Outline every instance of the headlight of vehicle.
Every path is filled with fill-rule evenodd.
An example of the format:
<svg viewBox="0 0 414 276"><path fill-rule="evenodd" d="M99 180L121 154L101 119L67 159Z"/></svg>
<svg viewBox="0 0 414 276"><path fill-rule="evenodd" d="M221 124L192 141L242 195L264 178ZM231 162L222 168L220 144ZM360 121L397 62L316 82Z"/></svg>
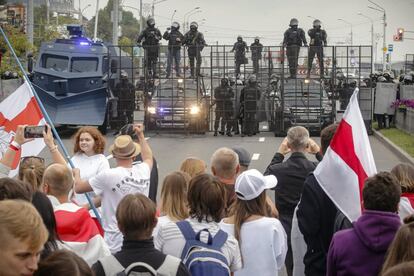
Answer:
<svg viewBox="0 0 414 276"><path fill-rule="evenodd" d="M191 115L195 115L199 114L200 110L199 106L193 105L192 107L191 105L190 113Z"/></svg>
<svg viewBox="0 0 414 276"><path fill-rule="evenodd" d="M148 109L147 109L150 114L156 114L156 108L152 106L149 106Z"/></svg>

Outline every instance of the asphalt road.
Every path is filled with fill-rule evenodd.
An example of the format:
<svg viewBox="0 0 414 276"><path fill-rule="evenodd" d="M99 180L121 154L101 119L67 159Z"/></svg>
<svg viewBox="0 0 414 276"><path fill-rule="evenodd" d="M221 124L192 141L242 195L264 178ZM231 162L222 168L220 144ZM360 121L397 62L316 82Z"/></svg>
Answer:
<svg viewBox="0 0 414 276"><path fill-rule="evenodd" d="M263 172L272 158L282 140L282 137L274 137L272 133L266 132L262 132L257 135L250 137L242 137L238 136L232 137L222 136L214 137L211 132L204 135L193 135L158 133L145 133L158 164L160 184L167 174L179 168L181 163L185 158L190 156L197 157L204 160L207 164L207 170L210 171L210 160L211 156L215 150L221 147L226 147L239 146L243 147L252 154L252 160L250 168L254 168ZM402 161L373 136L369 136L378 171L389 171L394 166ZM70 154L73 154L73 141L71 137L76 129L72 130L61 132L61 137ZM106 149L111 145L114 139L114 135L110 133L106 135L107 142ZM43 150L41 154L50 163L50 158L48 150ZM315 141L319 143L319 137L314 137ZM115 165L112 159L110 165ZM313 155L308 157L314 159Z"/></svg>

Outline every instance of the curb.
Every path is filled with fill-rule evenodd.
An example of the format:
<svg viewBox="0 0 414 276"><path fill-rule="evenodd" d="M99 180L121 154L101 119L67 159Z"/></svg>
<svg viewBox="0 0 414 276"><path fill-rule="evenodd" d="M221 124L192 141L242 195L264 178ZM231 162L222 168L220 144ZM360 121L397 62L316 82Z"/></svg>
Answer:
<svg viewBox="0 0 414 276"><path fill-rule="evenodd" d="M380 132L373 129L373 133L375 137L379 140L390 150L401 159L405 162L409 163L414 166L414 158L413 158L407 153L398 146L396 145L390 140L380 133Z"/></svg>

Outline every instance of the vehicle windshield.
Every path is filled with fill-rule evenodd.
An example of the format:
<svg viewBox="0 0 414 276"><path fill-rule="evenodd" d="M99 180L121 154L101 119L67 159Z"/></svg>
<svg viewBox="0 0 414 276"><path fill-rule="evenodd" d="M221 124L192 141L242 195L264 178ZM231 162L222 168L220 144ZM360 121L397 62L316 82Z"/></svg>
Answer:
<svg viewBox="0 0 414 276"><path fill-rule="evenodd" d="M98 69L98 58L84 57L80 58L72 58L71 68L71 72L81 72L79 73L88 72L96 72Z"/></svg>
<svg viewBox="0 0 414 276"><path fill-rule="evenodd" d="M67 72L68 68L69 58L65 56L52 55L48 54L43 54L42 57L42 61L41 63L43 68L50 69L54 71L63 72Z"/></svg>
<svg viewBox="0 0 414 276"><path fill-rule="evenodd" d="M199 97L196 89L187 89L184 91L185 90L179 88L169 89L164 88L162 89L158 89L156 96L156 97L161 98L177 98L182 97L191 98L195 98Z"/></svg>

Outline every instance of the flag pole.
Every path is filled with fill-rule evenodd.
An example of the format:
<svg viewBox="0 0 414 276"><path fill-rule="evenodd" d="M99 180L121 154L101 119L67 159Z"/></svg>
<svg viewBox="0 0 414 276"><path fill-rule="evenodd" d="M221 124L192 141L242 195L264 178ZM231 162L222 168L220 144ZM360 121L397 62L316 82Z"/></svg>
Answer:
<svg viewBox="0 0 414 276"><path fill-rule="evenodd" d="M63 152L66 159L72 168L76 168L73 163L68 152L55 128L53 123L48 114L45 108L33 86L24 68L16 54L10 42L1 25L0 26L0 31L5 40L19 67L23 74L24 79L28 85L36 100L44 116L52 131L59 145ZM88 194L84 192L84 194L96 217L102 226L101 218L93 202Z"/></svg>

